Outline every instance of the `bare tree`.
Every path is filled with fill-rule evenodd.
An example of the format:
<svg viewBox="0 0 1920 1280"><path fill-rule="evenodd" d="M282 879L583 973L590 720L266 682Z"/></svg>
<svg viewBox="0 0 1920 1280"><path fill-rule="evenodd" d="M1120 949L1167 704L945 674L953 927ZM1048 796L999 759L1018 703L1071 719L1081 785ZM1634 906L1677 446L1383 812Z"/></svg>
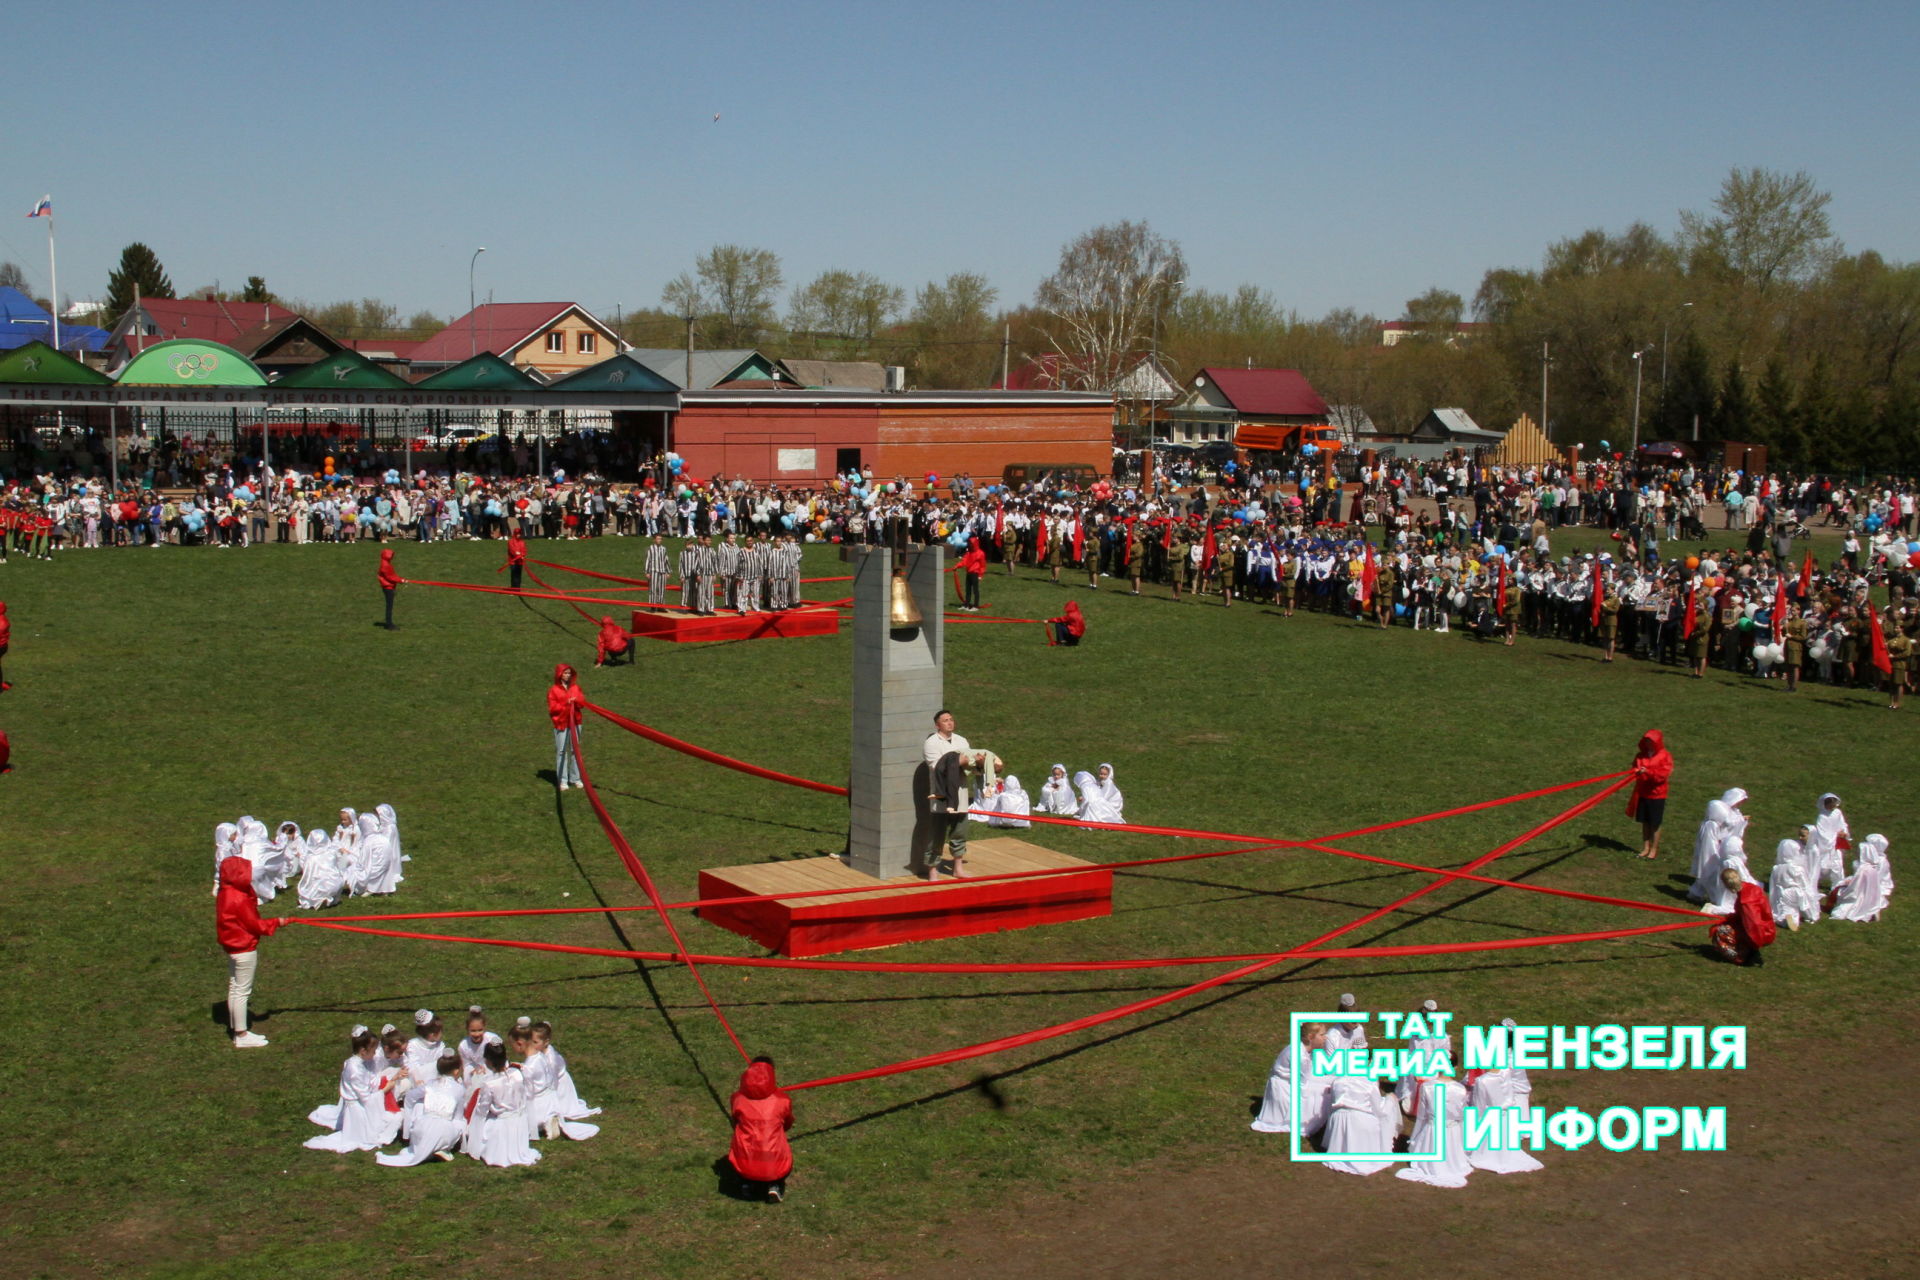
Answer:
<svg viewBox="0 0 1920 1280"><path fill-rule="evenodd" d="M17 263L9 261L0 264L0 287L12 288L24 293L29 293L30 289L25 273Z"/></svg>
<svg viewBox="0 0 1920 1280"><path fill-rule="evenodd" d="M1148 344L1156 312L1178 298L1187 267L1178 244L1154 232L1146 222L1123 221L1093 229L1063 246L1058 269L1038 286L1035 300L1054 322L1044 330L1048 341L1061 358L1061 383L1091 390L1112 391Z"/></svg>
<svg viewBox="0 0 1920 1280"><path fill-rule="evenodd" d="M697 260L693 277L683 273L663 289L662 306L683 316L706 316L704 330L718 346L756 345L764 332L774 326L776 298L784 280L779 258L772 251L728 244L715 246Z"/></svg>
<svg viewBox="0 0 1920 1280"><path fill-rule="evenodd" d="M1837 253L1826 208L1831 199L1804 170L1788 176L1761 168L1734 169L1727 176L1715 201L1715 216L1691 210L1681 212L1681 243L1699 262L1721 266L1745 285L1765 292L1778 283L1797 283L1828 267Z"/></svg>

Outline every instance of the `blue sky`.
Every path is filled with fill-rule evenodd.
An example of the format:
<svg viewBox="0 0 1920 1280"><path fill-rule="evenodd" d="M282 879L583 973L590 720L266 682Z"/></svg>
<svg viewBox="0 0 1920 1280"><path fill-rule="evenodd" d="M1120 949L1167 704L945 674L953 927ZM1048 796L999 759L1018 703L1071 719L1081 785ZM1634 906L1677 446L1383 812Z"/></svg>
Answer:
<svg viewBox="0 0 1920 1280"><path fill-rule="evenodd" d="M365 295L453 314L465 310L469 254L482 244L477 289L500 300L577 300L595 309L657 304L662 284L715 242L773 248L793 286L832 266L869 271L908 288L962 269L986 274L1007 304L1027 301L1069 237L1105 221L1142 218L1183 245L1194 286L1225 290L1252 282L1308 317L1345 305L1389 317L1431 285L1471 295L1488 266L1536 264L1551 239L1640 219L1671 232L1681 208L1706 208L1732 165L1808 170L1831 195L1834 228L1849 248L1920 259L1919 5L1902 4L1029 4L327 5L58 6L7 4L12 87L0 160L17 213L0 218L0 252L45 289L45 230L22 216L43 192L55 197L63 296L99 296L122 246L137 238L154 246L179 290L263 274L277 292L318 302Z"/></svg>

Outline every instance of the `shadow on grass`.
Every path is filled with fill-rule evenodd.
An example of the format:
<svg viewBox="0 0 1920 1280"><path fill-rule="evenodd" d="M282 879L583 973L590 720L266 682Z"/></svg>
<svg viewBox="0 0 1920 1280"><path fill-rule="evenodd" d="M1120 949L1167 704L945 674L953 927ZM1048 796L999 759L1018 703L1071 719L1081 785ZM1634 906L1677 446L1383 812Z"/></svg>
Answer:
<svg viewBox="0 0 1920 1280"><path fill-rule="evenodd" d="M732 811L723 811L699 808L682 803L669 803L651 797L609 786L599 786L602 795L616 795L679 813L699 814L704 816L730 818L753 824L844 838L845 833L841 831L751 816ZM817 855L805 853L792 855L796 857L811 857ZM545 774L550 780L553 774L549 769Z"/></svg>

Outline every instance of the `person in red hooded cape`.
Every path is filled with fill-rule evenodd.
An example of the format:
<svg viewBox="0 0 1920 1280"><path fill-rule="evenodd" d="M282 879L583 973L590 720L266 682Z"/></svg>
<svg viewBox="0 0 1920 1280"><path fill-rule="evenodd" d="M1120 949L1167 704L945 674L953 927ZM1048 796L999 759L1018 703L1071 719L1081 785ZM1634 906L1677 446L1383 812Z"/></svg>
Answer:
<svg viewBox="0 0 1920 1280"><path fill-rule="evenodd" d="M749 1194L762 1194L776 1202L784 1198L785 1183L794 1162L786 1133L794 1121L791 1097L777 1086L773 1060L759 1055L744 1070L739 1087L730 1100L733 1132L727 1158L734 1171L748 1184Z"/></svg>
<svg viewBox="0 0 1920 1280"><path fill-rule="evenodd" d="M0 601L0 663L3 663L10 644L10 632L11 624L7 614L7 607L4 601ZM0 676L0 691L4 691L12 687ZM4 533L0 533L0 538L5 537Z"/></svg>
<svg viewBox="0 0 1920 1280"><path fill-rule="evenodd" d="M964 575L964 584L961 608L966 611L978 611L980 607L980 583L987 570L987 557L978 537L971 537L967 548L960 558L960 567Z"/></svg>
<svg viewBox="0 0 1920 1280"><path fill-rule="evenodd" d="M396 589L402 581L394 564L394 551L390 548L381 550L378 572L378 580L385 599L385 627L389 630L397 629L393 619L393 609Z"/></svg>
<svg viewBox="0 0 1920 1280"><path fill-rule="evenodd" d="M610 616L601 616L596 639L596 667L619 664L621 656L630 653L630 644L627 631Z"/></svg>
<svg viewBox="0 0 1920 1280"><path fill-rule="evenodd" d="M4 730L0 730L0 774L10 773L10 742Z"/></svg>
<svg viewBox="0 0 1920 1280"><path fill-rule="evenodd" d="M1744 966L1761 966L1764 962L1762 950L1776 938L1777 930L1771 905L1765 893L1758 884L1745 880L1737 868L1727 867L1721 871L1721 884L1737 891L1735 911L1723 920L1711 926L1709 936L1714 947L1728 960Z"/></svg>
<svg viewBox="0 0 1920 1280"><path fill-rule="evenodd" d="M1633 763L1634 785L1627 808L1627 814L1641 822L1644 841L1638 857L1651 860L1657 858L1660 834L1669 785L1674 768L1673 756L1665 747L1662 731L1652 729L1643 736Z"/></svg>
<svg viewBox="0 0 1920 1280"><path fill-rule="evenodd" d="M558 790L564 791L570 787L583 787L572 745L572 738L579 733L581 713L586 701L583 691L578 684L574 668L569 663L556 664L553 681L547 692L547 704L550 720L555 733L555 773Z"/></svg>
<svg viewBox="0 0 1920 1280"><path fill-rule="evenodd" d="M1047 623L1055 629L1049 643L1077 647L1086 631L1086 623L1077 601L1068 600L1063 616L1048 619Z"/></svg>
<svg viewBox="0 0 1920 1280"><path fill-rule="evenodd" d="M262 920L257 909L257 898L252 883L252 864L244 857L235 855L224 858L218 867L219 885L216 894L216 935L220 946L227 953L229 981L227 1001L229 1025L235 1048L265 1047L269 1042L249 1029L248 1005L257 968L259 939L275 932L286 919Z"/></svg>

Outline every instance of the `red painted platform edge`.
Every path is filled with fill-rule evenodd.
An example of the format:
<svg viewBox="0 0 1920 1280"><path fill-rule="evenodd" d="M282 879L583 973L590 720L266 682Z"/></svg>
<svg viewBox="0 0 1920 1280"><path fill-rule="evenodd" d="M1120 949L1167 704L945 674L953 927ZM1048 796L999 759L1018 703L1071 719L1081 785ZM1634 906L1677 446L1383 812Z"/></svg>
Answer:
<svg viewBox="0 0 1920 1280"><path fill-rule="evenodd" d="M1085 872L1025 881L1001 881L969 886L965 881L945 881L922 889L897 891L882 898L852 900L828 898L797 906L789 899L701 909L700 917L794 959L936 939L978 935L1111 915L1112 872L1094 867ZM705 870L698 881L701 897L735 896L749 891Z"/></svg>
<svg viewBox="0 0 1920 1280"><path fill-rule="evenodd" d="M662 613L634 610L631 631L634 636L677 643L725 641L760 638L777 638L837 634L839 630L838 610L809 608L782 612L763 612L701 616L680 611Z"/></svg>

